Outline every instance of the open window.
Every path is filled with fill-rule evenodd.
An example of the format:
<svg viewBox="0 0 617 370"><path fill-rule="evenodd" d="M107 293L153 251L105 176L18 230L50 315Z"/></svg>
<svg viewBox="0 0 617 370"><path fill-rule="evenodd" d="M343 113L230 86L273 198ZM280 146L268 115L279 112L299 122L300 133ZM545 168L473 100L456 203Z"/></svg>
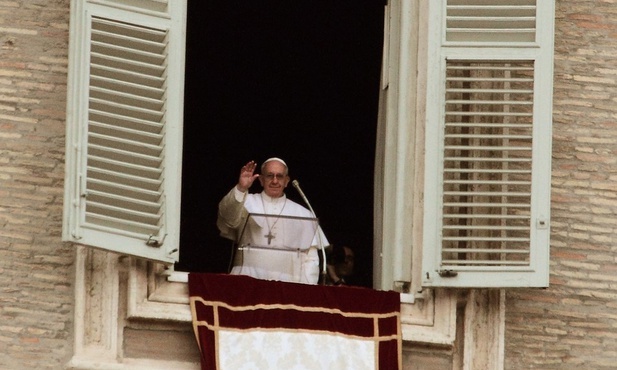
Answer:
<svg viewBox="0 0 617 370"><path fill-rule="evenodd" d="M239 4L218 0L192 3L188 43L185 49L187 1L73 0L68 101L65 213L63 239L68 241L170 264L184 271L227 271L230 247L214 227L217 203L237 179L236 167L253 156L281 156L286 159L309 195L331 242L355 245L366 257L357 250L358 281L363 285L371 284L372 209L371 204L372 177L349 172L354 162L372 168L381 35L381 1L303 2L291 5L272 0ZM188 55L186 96L183 96L185 51ZM337 204L335 215L324 211L322 204ZM292 187L287 195L303 202ZM314 185L329 182L328 189L322 190ZM181 189L181 166L187 180ZM332 191L333 187L353 189L345 192ZM183 101L190 108L185 116L182 111ZM186 196L180 213L180 192ZM262 37L255 42L250 39L254 32ZM315 103L316 97L332 104ZM233 105L233 111L219 109ZM327 111L334 104L339 111ZM215 26L232 22L225 28ZM366 58L367 47L373 54ZM318 166L335 161L336 165ZM182 256L177 252L182 243ZM275 61L264 65L262 60Z"/></svg>
<svg viewBox="0 0 617 370"><path fill-rule="evenodd" d="M546 286L548 282L553 16L554 2L533 0L484 0L468 1L444 0L427 2L391 1L385 26L390 37L384 49L384 89L389 92L381 97L384 114L378 136L375 209L376 213L375 288L391 289L399 282L429 287L448 286L469 287ZM64 227L64 240L170 264L178 261L186 6L186 0L73 0L71 18Z"/></svg>

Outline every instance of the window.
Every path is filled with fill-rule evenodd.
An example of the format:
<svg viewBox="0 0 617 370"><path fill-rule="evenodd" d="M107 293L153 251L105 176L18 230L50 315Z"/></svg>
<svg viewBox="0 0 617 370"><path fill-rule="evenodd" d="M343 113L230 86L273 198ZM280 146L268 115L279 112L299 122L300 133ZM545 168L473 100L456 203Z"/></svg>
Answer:
<svg viewBox="0 0 617 370"><path fill-rule="evenodd" d="M367 255L356 262L366 273L356 275L360 284L371 285L372 199L372 176L357 177L357 163L371 169L374 152L374 129L378 86L383 5L374 0L333 2L306 0L292 6L270 0L241 5L219 0L190 4L189 30L187 95L183 98L184 39L184 6L182 2L142 1L75 1L72 24L82 24L72 32L71 89L69 93L70 115L67 130L67 176L64 240L172 264L181 257L177 269L192 271L227 270L231 243L221 238L214 223L217 203L237 179L236 168L253 155L276 155L285 158L311 198L321 220L328 221L327 234L331 242L352 244ZM185 176L183 214L178 213L181 166ZM178 255L178 219L182 218L182 254ZM273 43L248 40L253 32L265 39L277 39ZM318 199L324 204L337 203L336 212L325 212ZM185 127L181 126L183 100L188 108ZM289 198L303 202L291 186ZM310 184L329 183L325 192ZM353 189L342 193L330 190L334 187ZM314 96L333 103L319 105ZM186 160L183 164L178 161L182 149ZM268 65L260 60L281 59ZM364 189L362 200L354 194ZM341 109L332 114L331 105ZM337 166L316 165L335 162ZM254 122L267 122L266 128ZM257 94L251 85L262 89ZM366 57L368 47L374 54ZM237 103L233 110L223 109ZM235 141L236 146L221 144ZM361 37L371 32L371 39ZM338 138L347 140L342 146Z"/></svg>
<svg viewBox="0 0 617 370"><path fill-rule="evenodd" d="M381 116L378 137L375 196L376 228L375 266L377 270L375 287L385 289L412 282L412 292L424 287L455 286L463 287L546 286L548 282L553 11L553 1L517 0L483 0L469 1L443 0L432 2L391 2L386 23L391 35L386 46ZM136 0L80 1L72 3L66 166L67 170L63 239L169 264L178 261L184 68L185 0Z"/></svg>

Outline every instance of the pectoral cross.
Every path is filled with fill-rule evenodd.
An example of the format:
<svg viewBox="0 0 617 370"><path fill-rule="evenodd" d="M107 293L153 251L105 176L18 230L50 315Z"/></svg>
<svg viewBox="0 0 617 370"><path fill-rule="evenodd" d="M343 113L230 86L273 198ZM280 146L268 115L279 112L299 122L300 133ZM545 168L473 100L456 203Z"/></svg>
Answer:
<svg viewBox="0 0 617 370"><path fill-rule="evenodd" d="M271 243L271 240L275 238L275 234L274 236L270 230L269 233L263 236L266 237L268 240L268 245L272 244Z"/></svg>

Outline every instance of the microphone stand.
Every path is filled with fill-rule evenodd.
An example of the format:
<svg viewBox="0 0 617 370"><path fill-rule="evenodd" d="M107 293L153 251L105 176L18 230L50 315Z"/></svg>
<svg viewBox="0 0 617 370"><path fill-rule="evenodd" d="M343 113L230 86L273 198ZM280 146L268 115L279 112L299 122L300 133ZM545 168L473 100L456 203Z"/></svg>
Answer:
<svg viewBox="0 0 617 370"><path fill-rule="evenodd" d="M323 262L323 268L321 273L322 275L322 285L325 285L327 270L327 265L325 249L323 245L323 241L321 237L321 229L318 224L317 234L318 238L319 246L322 252ZM314 218L317 218L315 213L306 196L300 187L299 182L293 179L292 184L296 189L305 202Z"/></svg>

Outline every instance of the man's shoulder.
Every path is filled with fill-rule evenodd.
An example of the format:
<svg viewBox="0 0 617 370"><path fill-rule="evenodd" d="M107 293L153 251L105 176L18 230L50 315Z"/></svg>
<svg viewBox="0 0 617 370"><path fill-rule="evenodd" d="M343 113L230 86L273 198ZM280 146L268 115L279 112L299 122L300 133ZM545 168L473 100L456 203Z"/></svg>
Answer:
<svg viewBox="0 0 617 370"><path fill-rule="evenodd" d="M261 197L260 193L247 193L245 199L245 206L251 208L255 207L262 204Z"/></svg>
<svg viewBox="0 0 617 370"><path fill-rule="evenodd" d="M311 212L305 207L298 203L288 198L287 199L286 201L287 203L285 207L290 211L299 216L309 217L312 216Z"/></svg>
<svg viewBox="0 0 617 370"><path fill-rule="evenodd" d="M260 196L261 193L248 193L247 191L246 197L247 199L251 199L260 198L261 194Z"/></svg>

